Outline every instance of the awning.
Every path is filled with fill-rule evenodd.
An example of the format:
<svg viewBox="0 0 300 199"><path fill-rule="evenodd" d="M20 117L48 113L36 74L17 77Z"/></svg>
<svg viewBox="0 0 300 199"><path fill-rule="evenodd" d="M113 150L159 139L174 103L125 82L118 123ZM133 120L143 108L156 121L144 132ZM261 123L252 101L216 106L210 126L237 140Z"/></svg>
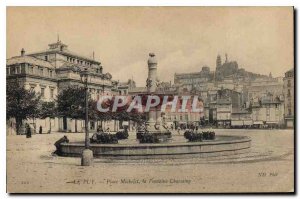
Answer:
<svg viewBox="0 0 300 199"><path fill-rule="evenodd" d="M243 121L239 120L237 121L231 121L231 125L234 126L243 126Z"/></svg>
<svg viewBox="0 0 300 199"><path fill-rule="evenodd" d="M266 124L278 124L278 122L274 121L266 121Z"/></svg>
<svg viewBox="0 0 300 199"><path fill-rule="evenodd" d="M129 126L129 122L127 121L123 121L122 125L125 126Z"/></svg>
<svg viewBox="0 0 300 199"><path fill-rule="evenodd" d="M253 121L251 120L244 120L244 125L252 125L253 123Z"/></svg>
<svg viewBox="0 0 300 199"><path fill-rule="evenodd" d="M263 125L263 122L261 121L254 121L253 124L256 125Z"/></svg>

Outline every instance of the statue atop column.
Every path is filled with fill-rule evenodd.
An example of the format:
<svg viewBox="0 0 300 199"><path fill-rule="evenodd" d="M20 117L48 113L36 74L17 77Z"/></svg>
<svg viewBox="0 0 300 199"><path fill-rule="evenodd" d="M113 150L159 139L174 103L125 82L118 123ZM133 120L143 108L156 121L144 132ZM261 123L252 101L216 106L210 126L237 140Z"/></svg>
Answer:
<svg viewBox="0 0 300 199"><path fill-rule="evenodd" d="M150 93L152 93L156 91L156 87L157 71L157 61L154 53L149 53L148 64L148 77L146 82L147 84L147 91Z"/></svg>

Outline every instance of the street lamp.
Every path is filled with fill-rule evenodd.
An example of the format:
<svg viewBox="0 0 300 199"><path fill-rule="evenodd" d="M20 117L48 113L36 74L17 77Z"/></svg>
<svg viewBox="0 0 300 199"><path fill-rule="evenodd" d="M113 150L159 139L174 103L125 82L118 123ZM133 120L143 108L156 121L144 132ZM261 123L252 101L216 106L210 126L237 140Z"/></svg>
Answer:
<svg viewBox="0 0 300 199"><path fill-rule="evenodd" d="M85 148L82 153L81 164L81 166L89 166L93 164L93 154L92 150L89 149L90 147L89 131L88 126L89 119L88 116L88 77L89 75L88 68L84 68L84 69L80 71L81 82L84 84L85 92Z"/></svg>

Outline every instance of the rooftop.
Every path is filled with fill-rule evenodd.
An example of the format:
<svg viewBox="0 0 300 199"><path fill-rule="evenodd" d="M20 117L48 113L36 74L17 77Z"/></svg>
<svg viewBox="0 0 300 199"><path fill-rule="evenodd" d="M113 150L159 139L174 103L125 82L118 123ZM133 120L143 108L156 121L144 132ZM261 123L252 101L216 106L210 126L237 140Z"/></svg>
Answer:
<svg viewBox="0 0 300 199"><path fill-rule="evenodd" d="M217 99L217 104L231 104L231 99L229 98L225 99Z"/></svg>
<svg viewBox="0 0 300 199"><path fill-rule="evenodd" d="M232 108L232 114L250 114L250 112L244 109L238 108Z"/></svg>
<svg viewBox="0 0 300 199"><path fill-rule="evenodd" d="M97 61L92 58L86 57L78 54L69 50L68 51L67 45L62 43L61 41L57 41L56 43L52 43L48 45L49 47L49 49L32 53L27 54L30 56L31 56L43 54L49 54L56 53L69 56L72 57L76 57L81 59L87 61L98 64L101 64L101 62Z"/></svg>
<svg viewBox="0 0 300 199"><path fill-rule="evenodd" d="M50 68L54 68L54 67L51 63L44 60L40 59L30 56L15 56L17 57L13 57L9 59L7 59L6 64L7 66L12 65L26 63L33 65L41 66Z"/></svg>
<svg viewBox="0 0 300 199"><path fill-rule="evenodd" d="M131 89L128 91L132 93L143 92L147 92L147 88L145 87L136 87Z"/></svg>

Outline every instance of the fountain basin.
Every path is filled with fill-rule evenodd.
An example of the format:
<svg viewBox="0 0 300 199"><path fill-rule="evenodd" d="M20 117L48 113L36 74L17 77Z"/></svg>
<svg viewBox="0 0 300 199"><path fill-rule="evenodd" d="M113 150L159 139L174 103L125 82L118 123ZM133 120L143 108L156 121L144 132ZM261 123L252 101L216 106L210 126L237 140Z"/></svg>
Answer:
<svg viewBox="0 0 300 199"><path fill-rule="evenodd" d="M118 158L134 159L155 158L164 158L168 156L172 158L176 158L189 156L193 156L206 157L213 156L230 155L248 152L251 146L251 138L244 136L217 136L217 139L212 141L192 142L186 142L184 139L180 142L170 142L166 143L150 144L128 143L130 144L91 144L90 148L93 152L94 157L99 158L107 158L111 157ZM80 157L84 148L84 142L71 142L69 143L61 143L60 152L61 156Z"/></svg>
<svg viewBox="0 0 300 199"><path fill-rule="evenodd" d="M148 132L154 134L158 137L164 137L171 138L172 136L172 135L170 131L150 131ZM136 138L139 139L141 139L143 134L146 134L143 132L137 132L136 134Z"/></svg>

